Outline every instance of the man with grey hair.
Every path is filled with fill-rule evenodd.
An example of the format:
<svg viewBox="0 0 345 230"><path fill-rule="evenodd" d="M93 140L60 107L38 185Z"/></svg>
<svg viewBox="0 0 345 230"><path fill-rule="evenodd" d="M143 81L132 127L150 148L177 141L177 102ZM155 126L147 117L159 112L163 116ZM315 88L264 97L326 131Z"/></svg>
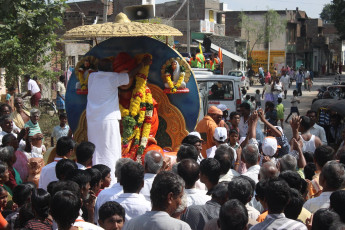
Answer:
<svg viewBox="0 0 345 230"><path fill-rule="evenodd" d="M274 163L270 161L263 163L262 165L259 172L259 180L265 180L273 178L277 178L279 175L279 171Z"/></svg>
<svg viewBox="0 0 345 230"><path fill-rule="evenodd" d="M296 171L297 166L297 162L296 158L289 154L288 154L286 155L285 155L281 158L278 160L277 164L277 168L278 168L280 172L287 171L287 170Z"/></svg>
<svg viewBox="0 0 345 230"><path fill-rule="evenodd" d="M129 162L133 162L133 160L129 158L121 158L116 162L115 169L116 167L115 174L116 179L117 177L117 182L107 189L102 190L99 194L95 205L95 220L98 220L98 213L100 208L105 202L109 201L113 201L118 198L119 195L123 193L123 189L119 182L120 182L121 176L121 169L125 164Z"/></svg>
<svg viewBox="0 0 345 230"><path fill-rule="evenodd" d="M152 150L153 151L148 151L145 156L145 166L144 185L140 192L140 194L144 195L146 200L150 201L150 192L152 185L154 179L156 175L161 169L163 165L163 158L162 154L156 151Z"/></svg>
<svg viewBox="0 0 345 230"><path fill-rule="evenodd" d="M242 159L246 165L247 170L248 171L243 174L241 174L249 177L255 181L255 183L258 183L258 177L260 169L259 160L260 160L258 147L257 146L256 144L249 144L243 148L242 154L243 158Z"/></svg>
<svg viewBox="0 0 345 230"><path fill-rule="evenodd" d="M41 113L39 109L33 108L30 112L30 119L24 126L24 128L29 128L29 136L34 136L36 134L42 133L38 122L40 118Z"/></svg>
<svg viewBox="0 0 345 230"><path fill-rule="evenodd" d="M314 213L318 210L322 208L329 208L330 204L330 197L333 192L338 190L342 187L345 180L345 170L343 164L340 163L334 160L327 162L322 168L319 180L320 184L323 188L322 193L317 197L310 199L304 203L303 207L312 213Z"/></svg>

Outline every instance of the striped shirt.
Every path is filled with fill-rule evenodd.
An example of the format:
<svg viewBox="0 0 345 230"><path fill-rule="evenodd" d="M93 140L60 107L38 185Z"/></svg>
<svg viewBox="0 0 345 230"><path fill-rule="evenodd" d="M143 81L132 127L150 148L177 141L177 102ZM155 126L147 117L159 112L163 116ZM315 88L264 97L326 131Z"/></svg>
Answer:
<svg viewBox="0 0 345 230"><path fill-rule="evenodd" d="M42 132L38 123L38 122L35 124L34 125L30 119L25 125L24 128L25 128L29 127L30 131L29 136L34 136L36 134L42 133Z"/></svg>
<svg viewBox="0 0 345 230"><path fill-rule="evenodd" d="M250 230L299 230L307 230L307 228L303 223L284 217L286 216L282 213L278 214L269 214L264 221L250 228Z"/></svg>

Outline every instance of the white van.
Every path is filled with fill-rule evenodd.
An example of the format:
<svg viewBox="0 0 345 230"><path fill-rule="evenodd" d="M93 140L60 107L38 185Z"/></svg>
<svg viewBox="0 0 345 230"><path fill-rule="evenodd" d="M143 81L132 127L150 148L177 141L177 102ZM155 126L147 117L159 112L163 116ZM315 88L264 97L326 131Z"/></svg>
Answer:
<svg viewBox="0 0 345 230"><path fill-rule="evenodd" d="M216 106L220 104L226 105L229 110L229 114L234 111L238 110L241 103L241 78L233 76L223 75L198 75L198 74L194 76L198 85L199 91L201 110L199 114L199 122L207 113L208 107L213 105Z"/></svg>

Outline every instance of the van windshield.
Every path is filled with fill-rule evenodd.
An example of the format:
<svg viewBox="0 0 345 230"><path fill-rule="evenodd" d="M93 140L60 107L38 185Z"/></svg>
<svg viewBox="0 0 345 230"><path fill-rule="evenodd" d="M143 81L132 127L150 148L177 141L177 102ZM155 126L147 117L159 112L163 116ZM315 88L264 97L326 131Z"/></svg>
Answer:
<svg viewBox="0 0 345 230"><path fill-rule="evenodd" d="M234 100L234 95L233 82L231 81L209 81L205 82L200 82L199 87L199 91L204 92L208 90L207 94L209 100ZM206 83L207 85L207 90L206 87Z"/></svg>

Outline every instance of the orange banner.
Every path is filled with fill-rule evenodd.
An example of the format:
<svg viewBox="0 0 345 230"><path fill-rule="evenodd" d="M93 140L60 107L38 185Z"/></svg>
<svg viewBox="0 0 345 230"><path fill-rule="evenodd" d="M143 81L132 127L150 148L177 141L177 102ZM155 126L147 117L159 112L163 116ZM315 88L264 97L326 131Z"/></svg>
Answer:
<svg viewBox="0 0 345 230"><path fill-rule="evenodd" d="M261 66L263 67L265 72L267 71L268 59L268 51L252 51L252 57L255 62L252 66L253 70L257 73L258 72L258 68ZM283 67L281 66L285 66L285 51L271 51L270 54L270 73L272 73L275 67L278 71Z"/></svg>

